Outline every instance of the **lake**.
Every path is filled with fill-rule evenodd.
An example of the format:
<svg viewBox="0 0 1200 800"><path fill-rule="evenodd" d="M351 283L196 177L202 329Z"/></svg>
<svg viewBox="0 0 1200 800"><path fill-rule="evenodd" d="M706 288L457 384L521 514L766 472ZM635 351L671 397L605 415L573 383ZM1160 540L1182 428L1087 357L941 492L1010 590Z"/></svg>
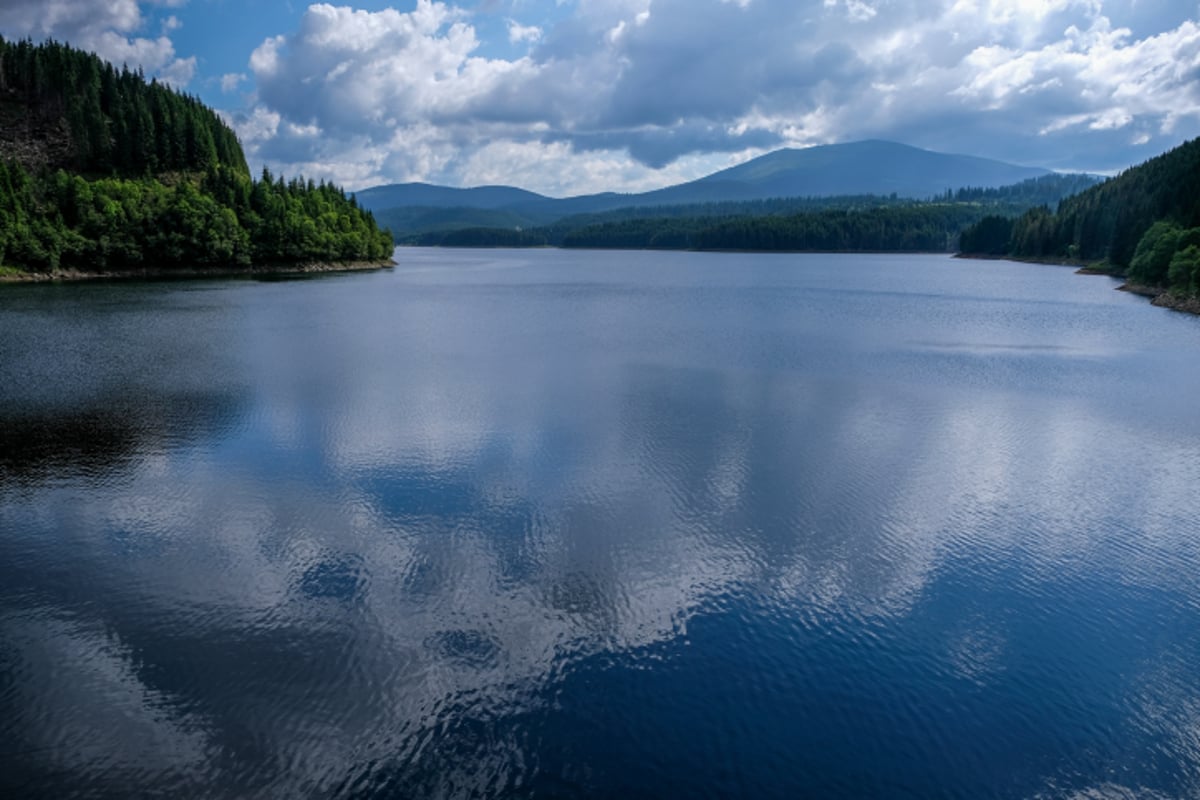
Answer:
<svg viewBox="0 0 1200 800"><path fill-rule="evenodd" d="M1200 319L1163 310L1067 268L922 256L399 250L396 270L298 279L0 286L0 796L545 797L1131 798L1200 796Z"/></svg>

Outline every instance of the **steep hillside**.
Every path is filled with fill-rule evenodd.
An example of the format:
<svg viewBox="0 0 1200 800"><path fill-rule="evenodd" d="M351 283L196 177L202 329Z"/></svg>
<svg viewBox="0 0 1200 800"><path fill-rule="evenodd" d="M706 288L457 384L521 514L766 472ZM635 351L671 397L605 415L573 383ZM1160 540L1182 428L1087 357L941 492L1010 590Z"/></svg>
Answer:
<svg viewBox="0 0 1200 800"><path fill-rule="evenodd" d="M391 261L391 235L378 229L373 217L335 186L264 175L252 181L237 137L214 112L196 100L125 69L118 70L94 55L57 43L8 42L0 40L0 275L150 272L227 268L243 269L303 264Z"/></svg>
<svg viewBox="0 0 1200 800"><path fill-rule="evenodd" d="M36 45L29 41L7 42L0 37L0 138L5 156L33 172L45 168L64 168L87 174L134 176L175 171L204 171L212 167L225 167L249 174L240 144L223 120L196 99L176 92L127 69L119 70L91 54L53 43Z"/></svg>
<svg viewBox="0 0 1200 800"><path fill-rule="evenodd" d="M1140 240L1155 222L1168 221L1187 228L1200 226L1200 139L1195 139L1127 171L1109 181L1064 202L1055 214L1037 211L1018 221L1013 232L1012 253L1028 257L1071 257L1087 260L1104 259L1119 270L1130 266Z"/></svg>
<svg viewBox="0 0 1200 800"><path fill-rule="evenodd" d="M989 218L962 234L963 252L1103 263L1110 272L1127 275L1137 285L1167 288L1178 294L1200 294L1200 139L1195 139L1061 203L1056 213L1044 208L1036 208L1015 221Z"/></svg>

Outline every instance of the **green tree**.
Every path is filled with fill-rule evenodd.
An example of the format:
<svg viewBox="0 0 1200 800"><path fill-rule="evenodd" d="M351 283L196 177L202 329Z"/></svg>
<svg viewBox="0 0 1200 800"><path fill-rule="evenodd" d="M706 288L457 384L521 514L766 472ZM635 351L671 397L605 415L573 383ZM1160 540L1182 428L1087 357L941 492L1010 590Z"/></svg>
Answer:
<svg viewBox="0 0 1200 800"><path fill-rule="evenodd" d="M1176 252L1171 259L1168 269L1168 278L1171 288L1193 293L1200 292L1200 246L1190 245Z"/></svg>
<svg viewBox="0 0 1200 800"><path fill-rule="evenodd" d="M1161 221L1153 224L1139 240L1129 267L1128 277L1135 282L1149 286L1158 286L1167 284L1170 263L1176 251L1182 229L1172 222Z"/></svg>

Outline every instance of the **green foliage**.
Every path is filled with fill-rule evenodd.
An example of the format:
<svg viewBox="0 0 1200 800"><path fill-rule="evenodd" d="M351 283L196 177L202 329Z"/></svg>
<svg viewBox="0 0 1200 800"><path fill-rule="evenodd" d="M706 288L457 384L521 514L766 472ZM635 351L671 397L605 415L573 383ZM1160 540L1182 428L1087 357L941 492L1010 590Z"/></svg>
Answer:
<svg viewBox="0 0 1200 800"><path fill-rule="evenodd" d="M988 215L962 233L959 248L961 252L979 255L1002 255L1009 252L1015 222L1011 218L995 215Z"/></svg>
<svg viewBox="0 0 1200 800"><path fill-rule="evenodd" d="M1047 211L1022 217L1015 226L1010 253L1021 257L1050 258L1075 257L1086 260L1105 260L1119 269L1130 269L1131 278L1136 271L1140 279L1153 284L1166 283L1167 267L1158 261L1142 261L1136 270L1133 265L1139 245L1147 231L1157 222L1168 221L1186 229L1200 226L1200 139L1194 139L1119 176L1063 201L1054 215Z"/></svg>
<svg viewBox="0 0 1200 800"><path fill-rule="evenodd" d="M372 215L336 186L273 177L266 171L258 182L251 180L239 142L218 116L198 101L124 69L119 71L92 55L55 43L7 42L0 37L0 102L18 105L26 121L62 122L70 129L69 159L56 170L42 169L33 174L17 161L0 162L0 265L42 272L67 269L89 272L138 269L162 270L324 262L378 261L390 258L393 248L390 234L379 229Z"/></svg>
<svg viewBox="0 0 1200 800"><path fill-rule="evenodd" d="M1021 216L1015 221L1012 233L1010 238L1014 251L1021 254L1033 252L1041 252L1050 247L1049 242L1053 240L1055 223L1054 216L1046 206L1031 209ZM1061 256L1067 256L1064 251Z"/></svg>
<svg viewBox="0 0 1200 800"><path fill-rule="evenodd" d="M829 210L787 215L648 219L634 219L588 226L568 233L562 239L562 247L658 249L799 251L857 251L944 252L952 249L963 226L979 219L983 212L980 206L966 204L916 203L902 206L885 206L853 210Z"/></svg>
<svg viewBox="0 0 1200 800"><path fill-rule="evenodd" d="M0 37L0 99L22 105L29 125L54 130L56 122L63 122L69 132L66 161L49 164L92 175L138 176L173 171L202 172L218 165L248 174L243 152L231 128L196 98L184 95L124 68L119 70L89 53L53 41L35 45L29 41L9 42Z"/></svg>
<svg viewBox="0 0 1200 800"><path fill-rule="evenodd" d="M1128 273L1131 281L1150 286L1165 286L1183 293L1200 291L1200 226L1186 230L1171 222L1158 222L1151 226L1138 243Z"/></svg>
<svg viewBox="0 0 1200 800"><path fill-rule="evenodd" d="M537 227L533 211L521 206L505 209L405 207L381 210L379 214L407 243L438 246L543 246L651 249L924 250L943 251L952 248L962 227L990 214L1006 231L1011 229L1011 219L1036 203L1057 204L1062 197L1096 182L1087 175L1050 175L995 189L967 188L948 192L937 200L922 201L892 196L795 197L760 200L626 207L608 211L574 214ZM550 208L578 203L578 198L548 202ZM540 205L535 211L544 221L555 216ZM464 232L452 235L446 232L460 229Z"/></svg>
<svg viewBox="0 0 1200 800"><path fill-rule="evenodd" d="M1189 246L1176 252L1169 263L1168 274L1169 284L1176 289L1192 293L1200 292L1200 246L1194 245Z"/></svg>
<svg viewBox="0 0 1200 800"><path fill-rule="evenodd" d="M426 235L455 229L476 228L537 230L552 245L561 245L568 235L593 226L651 219L661 228L660 247L687 248L685 233L698 227L697 219L722 220L745 217L779 216L826 211L861 211L874 208L956 204L985 207L994 215L1013 217L1036 205L1056 206L1061 199L1096 183L1096 179L1086 175L1048 175L1005 187L988 189L966 188L948 192L935 200L924 201L894 196L862 195L787 197L746 201L720 201L659 205L636 205L601 211L562 213L592 203L613 202L600 197L516 202L503 208L437 207L415 205L376 208L377 218L405 241L418 244L439 243L443 237ZM642 243L654 235L638 237ZM379 191L372 191L372 198L378 198ZM666 220L684 220L677 224Z"/></svg>
<svg viewBox="0 0 1200 800"><path fill-rule="evenodd" d="M112 270L231 267L308 262L380 261L390 258L393 246L390 234L378 229L370 212L362 210L337 187L324 183L274 180L267 172L258 182L233 169L213 167L201 181L181 180L171 186L152 178L106 178L91 180L61 170L34 180L19 165L0 163L0 262L42 272L64 269L92 272Z"/></svg>
<svg viewBox="0 0 1200 800"><path fill-rule="evenodd" d="M1036 207L1040 206L1055 207L1064 199L1075 195L1097 184L1099 179L1087 174L1052 174L1029 179L1016 184L995 188L964 188L948 194L944 200L958 202L979 202L997 205L1017 205L1027 207Z"/></svg>
<svg viewBox="0 0 1200 800"><path fill-rule="evenodd" d="M1170 262L1176 251L1182 231L1178 225L1170 222L1160 221L1152 225L1142 237L1138 243L1129 267L1128 277L1137 283L1152 286L1162 285L1167 282Z"/></svg>

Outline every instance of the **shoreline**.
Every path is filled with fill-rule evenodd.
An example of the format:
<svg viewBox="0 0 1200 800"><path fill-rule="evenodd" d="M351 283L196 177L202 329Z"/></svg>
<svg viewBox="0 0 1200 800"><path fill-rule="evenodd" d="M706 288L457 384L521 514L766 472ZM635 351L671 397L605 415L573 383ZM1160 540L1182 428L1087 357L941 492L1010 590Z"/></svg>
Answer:
<svg viewBox="0 0 1200 800"><path fill-rule="evenodd" d="M1180 296L1167 289L1142 285L1126 281L1114 289L1150 299L1151 305L1200 317L1200 296L1196 295ZM976 255L959 253L953 257L969 260L1003 260L1024 263L1042 264L1052 266L1076 267L1075 273L1079 275L1092 276L1102 276L1120 280L1122 277L1091 263L1061 259L1038 259L1004 256Z"/></svg>
<svg viewBox="0 0 1200 800"><path fill-rule="evenodd" d="M1164 290L1137 284L1124 283L1116 289L1149 298L1152 305L1183 313L1200 316L1200 296L1194 295L1181 296L1173 293L1169 290Z"/></svg>
<svg viewBox="0 0 1200 800"><path fill-rule="evenodd" d="M1179 295L1170 290L1126 281L1114 289L1149 299L1152 305L1174 311L1200 317L1200 295ZM1076 274L1087 275L1099 275L1119 279L1120 277L1101 269L1089 268L1080 268Z"/></svg>
<svg viewBox="0 0 1200 800"><path fill-rule="evenodd" d="M372 261L332 262L305 262L290 264L253 265L246 267L233 266L217 267L165 267L130 270L109 270L97 272L86 272L78 270L57 270L49 273L35 272L20 272L9 274L0 274L0 284L69 283L96 281L153 280L237 277L307 275L341 272L361 272L392 268L397 265L393 259Z"/></svg>
<svg viewBox="0 0 1200 800"><path fill-rule="evenodd" d="M1080 274L1112 275L1112 274L1096 266L1096 262L1083 261L1078 259L1021 257L1008 255L980 254L971 254L958 252L953 255L955 259L989 261L1009 261L1019 263L1034 264L1050 266L1075 267Z"/></svg>

